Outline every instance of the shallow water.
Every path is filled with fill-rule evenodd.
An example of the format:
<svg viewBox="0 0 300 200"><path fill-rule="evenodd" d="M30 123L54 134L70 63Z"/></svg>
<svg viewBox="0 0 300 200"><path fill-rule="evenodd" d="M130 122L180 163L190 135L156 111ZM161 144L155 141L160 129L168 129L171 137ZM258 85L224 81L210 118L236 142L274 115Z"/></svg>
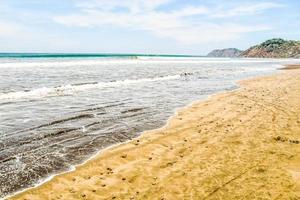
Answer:
<svg viewBox="0 0 300 200"><path fill-rule="evenodd" d="M78 58L0 58L0 65L0 197L17 191L33 185L52 174L59 173L87 159L100 150L113 144L129 140L141 134L142 131L153 129L162 126L173 113L176 108L184 106L195 100L202 99L216 92L238 88L235 81L254 76L273 73L280 64L291 62L287 60L231 59L191 58L179 58L141 57L137 59L127 58Z"/></svg>

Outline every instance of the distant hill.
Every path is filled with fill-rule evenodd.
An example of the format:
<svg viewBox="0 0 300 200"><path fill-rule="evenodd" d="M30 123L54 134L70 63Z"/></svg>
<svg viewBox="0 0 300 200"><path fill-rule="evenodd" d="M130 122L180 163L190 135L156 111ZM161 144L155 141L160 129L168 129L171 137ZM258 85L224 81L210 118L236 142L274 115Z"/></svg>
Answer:
<svg viewBox="0 0 300 200"><path fill-rule="evenodd" d="M243 57L247 57L268 58L300 58L300 41L286 40L284 40L280 38L275 38L266 41L258 45L251 47L243 52L242 52L240 56Z"/></svg>
<svg viewBox="0 0 300 200"><path fill-rule="evenodd" d="M208 55L207 53L207 57L239 57L242 51L238 49L234 48L229 48L225 49L218 49L211 51Z"/></svg>

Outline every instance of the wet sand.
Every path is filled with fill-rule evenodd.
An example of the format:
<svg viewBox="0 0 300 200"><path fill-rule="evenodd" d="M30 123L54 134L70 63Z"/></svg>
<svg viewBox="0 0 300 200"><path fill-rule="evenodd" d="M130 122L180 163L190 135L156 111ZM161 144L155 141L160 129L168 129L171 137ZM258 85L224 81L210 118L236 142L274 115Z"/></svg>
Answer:
<svg viewBox="0 0 300 200"><path fill-rule="evenodd" d="M74 171L57 176L50 181L36 188L28 190L15 196L11 199L33 200L44 199L135 199L198 199L300 199L300 68L291 70L285 70L278 74L272 76L250 79L241 82L241 88L235 91L218 94L211 97L205 101L197 102L178 111L176 115L170 119L168 124L163 128L145 133L139 138L127 143L106 150Z"/></svg>
<svg viewBox="0 0 300 200"><path fill-rule="evenodd" d="M286 66L281 69L283 70L287 70L296 69L300 69L300 64L289 64L291 65L286 65Z"/></svg>

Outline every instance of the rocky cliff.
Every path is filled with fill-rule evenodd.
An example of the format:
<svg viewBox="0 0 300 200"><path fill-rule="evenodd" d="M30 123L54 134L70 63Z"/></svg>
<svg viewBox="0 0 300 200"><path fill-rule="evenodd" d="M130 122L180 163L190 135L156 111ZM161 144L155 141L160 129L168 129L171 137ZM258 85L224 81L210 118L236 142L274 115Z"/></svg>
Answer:
<svg viewBox="0 0 300 200"><path fill-rule="evenodd" d="M210 52L207 56L208 57L239 57L239 55L240 55L242 51L238 49L234 48L228 48L226 49L217 49Z"/></svg>
<svg viewBox="0 0 300 200"><path fill-rule="evenodd" d="M243 57L247 57L268 58L300 58L300 41L286 40L284 40L279 38L275 38L266 41L258 45L251 47L243 52L242 52L240 56Z"/></svg>

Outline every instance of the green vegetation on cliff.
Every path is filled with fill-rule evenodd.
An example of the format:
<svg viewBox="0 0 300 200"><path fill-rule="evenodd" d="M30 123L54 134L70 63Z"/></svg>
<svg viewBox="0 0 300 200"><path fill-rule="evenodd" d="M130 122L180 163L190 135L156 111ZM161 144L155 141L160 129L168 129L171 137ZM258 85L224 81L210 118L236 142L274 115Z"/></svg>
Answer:
<svg viewBox="0 0 300 200"><path fill-rule="evenodd" d="M286 40L284 40L280 38L275 38L266 41L258 45L251 47L243 52L242 51L241 57L256 57L261 58L259 57L266 58L300 58L300 41Z"/></svg>

